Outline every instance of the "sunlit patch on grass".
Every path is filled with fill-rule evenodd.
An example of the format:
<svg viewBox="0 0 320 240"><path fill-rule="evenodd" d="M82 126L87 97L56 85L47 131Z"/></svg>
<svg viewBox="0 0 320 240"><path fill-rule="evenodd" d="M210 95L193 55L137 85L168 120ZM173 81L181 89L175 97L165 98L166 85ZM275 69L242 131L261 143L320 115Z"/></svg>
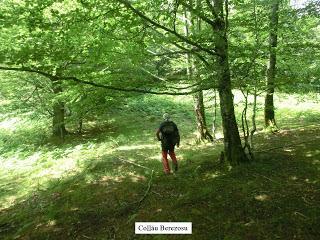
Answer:
<svg viewBox="0 0 320 240"><path fill-rule="evenodd" d="M312 163L313 164L315 165L320 164L320 160L313 160Z"/></svg>
<svg viewBox="0 0 320 240"><path fill-rule="evenodd" d="M296 176L290 176L290 178L289 179L294 181L298 179Z"/></svg>
<svg viewBox="0 0 320 240"><path fill-rule="evenodd" d="M247 227L254 225L252 224L255 224L255 222L252 218L250 221L244 224L244 226L248 226Z"/></svg>
<svg viewBox="0 0 320 240"><path fill-rule="evenodd" d="M284 151L287 152L293 152L293 149L291 148L284 148Z"/></svg>
<svg viewBox="0 0 320 240"><path fill-rule="evenodd" d="M264 194L259 194L261 195L256 195L254 198L258 201L263 201L270 200L270 197L268 195Z"/></svg>
<svg viewBox="0 0 320 240"><path fill-rule="evenodd" d="M134 174L136 173L129 172L128 175L130 178L132 182L145 181L146 179L146 177L145 176Z"/></svg>
<svg viewBox="0 0 320 240"><path fill-rule="evenodd" d="M314 151L308 151L305 156L308 157L313 157L320 154L320 150L316 150Z"/></svg>
<svg viewBox="0 0 320 240"><path fill-rule="evenodd" d="M56 225L56 221L54 220L50 220L47 222L47 226L52 226Z"/></svg>
<svg viewBox="0 0 320 240"><path fill-rule="evenodd" d="M80 209L76 207L72 207L68 210L72 212L79 211Z"/></svg>
<svg viewBox="0 0 320 240"><path fill-rule="evenodd" d="M21 119L17 117L15 117L13 118L7 119L1 122L0 123L0 129L3 128L1 129L11 130L11 131L15 130L15 129L19 123L20 123Z"/></svg>
<svg viewBox="0 0 320 240"><path fill-rule="evenodd" d="M111 153L114 149L110 148L108 144L81 144L69 147L65 149L48 147L42 147L41 151L37 151L27 157L28 152L18 151L7 157L0 156L0 160L2 164L1 174L4 174L11 183L14 178L15 185L11 191L6 185L6 181L1 181L0 186L5 186L6 193L0 196L0 208L7 208L16 203L15 200L19 198L27 197L29 194L40 186L44 190L52 180L74 176L85 169L92 158L99 159L103 156Z"/></svg>
<svg viewBox="0 0 320 240"><path fill-rule="evenodd" d="M14 204L16 200L18 197L16 196L8 196L10 197L5 197L2 201L3 203L1 207L0 205L0 210L7 208Z"/></svg>
<svg viewBox="0 0 320 240"><path fill-rule="evenodd" d="M158 145L152 144L143 144L139 145L130 145L120 146L116 148L116 150L123 151L138 150L149 149L153 149L158 147Z"/></svg>
<svg viewBox="0 0 320 240"><path fill-rule="evenodd" d="M221 176L219 173L206 173L204 177L204 178L209 179L213 179L218 177Z"/></svg>
<svg viewBox="0 0 320 240"><path fill-rule="evenodd" d="M207 227L208 219L218 226L220 222L229 224L226 229L215 228L214 232L221 231L221 237L235 230L231 226L247 226L248 230L254 228L263 230L274 229L274 222L284 218L279 214L286 213L286 208L274 212L271 208L268 214L275 214L270 223L266 222L264 210L271 205L277 207L300 204L293 196L289 205L288 200L284 195L294 196L296 189L307 186L306 191L302 192L311 205L316 206L316 177L309 169L316 170L320 161L308 158L307 168L303 169L304 163L299 161L299 165L281 165L285 169L278 169L287 174L270 171L279 163L292 164L296 161L278 161L270 157L270 162L259 162L259 158L236 175L238 166L233 168L218 165L218 156L223 147L222 144L203 144L195 145L191 135L195 128L192 104L190 100L190 112L180 113L181 109L175 108L177 118L173 117L181 128L182 138L181 147L176 150L178 161L182 163L176 175L165 176L162 171L160 143L154 139L153 127L157 127L161 117L151 113L149 119L153 119L154 123L140 123L133 118L117 117L112 131L103 131L97 120L89 124L96 126L97 131L79 140L76 135L72 140L59 144L34 144L34 134L40 130L33 126L36 131L25 131L18 135L19 127L11 137L22 137L15 141L16 145L4 146L5 153L0 160L1 164L5 162L10 169L0 169L0 186L6 193L0 196L1 204L5 203L9 206L17 205L7 210L13 212L11 221L16 225L11 229L18 230L27 222L33 223L22 231L21 239L30 233L35 234L34 240L45 238L42 232L46 231L50 239L57 232L59 239L76 238L108 238L106 231L117 227L115 236L124 239L132 237L126 234L128 223L133 224L136 218L143 220L160 216L164 220L182 220L189 219ZM283 115L285 121L300 121L297 113L287 108ZM139 209L132 210L123 207L128 203L134 203L142 197L147 192L146 198ZM251 179L250 170L254 170L268 177ZM250 207L251 201L257 203L260 209L243 212L246 207ZM316 158L319 153L311 149L304 149L301 155L309 154ZM154 169L156 174L151 179L148 171L142 167ZM161 109L146 102L146 107L154 107L156 113ZM86 230L80 235L72 235L81 228ZM240 219L230 219L230 217L243 213ZM30 139L30 145L26 144L20 139ZM285 131L285 137L290 137L291 131ZM33 212L40 218L33 221ZM231 234L224 238L237 239ZM31 206L21 204L25 199ZM269 147L278 146L276 141ZM300 211L307 216L307 210ZM289 149L299 149L300 145ZM4 223L9 222L4 215ZM151 188L147 189L149 179ZM119 128L119 121L124 124ZM217 235L210 238L219 239ZM163 108L170 110L171 106ZM257 139L257 145L262 143ZM263 143L269 142L264 138ZM266 224L264 229L261 224ZM202 237L196 239L207 239ZM89 229L88 224L92 224Z"/></svg>
<svg viewBox="0 0 320 240"><path fill-rule="evenodd" d="M161 155L159 151L159 154L151 156L150 155L147 159L159 161L161 161Z"/></svg>
<svg viewBox="0 0 320 240"><path fill-rule="evenodd" d="M121 182L125 179L125 176L111 175L103 175L105 176L101 176L98 180L93 180L95 181L88 179L87 182L90 183L96 183L106 186L110 184L112 182L120 183Z"/></svg>

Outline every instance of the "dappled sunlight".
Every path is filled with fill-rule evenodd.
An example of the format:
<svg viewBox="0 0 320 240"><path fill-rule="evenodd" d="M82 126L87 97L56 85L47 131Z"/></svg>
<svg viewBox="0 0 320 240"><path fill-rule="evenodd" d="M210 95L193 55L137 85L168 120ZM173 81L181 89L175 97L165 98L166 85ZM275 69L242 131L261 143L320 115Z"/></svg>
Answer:
<svg viewBox="0 0 320 240"><path fill-rule="evenodd" d="M32 155L24 159L20 157L20 156L19 152L14 155L6 158L0 157L1 165L1 166L3 170L12 171L24 171L30 169L32 169L34 163L35 164L41 157L42 152L36 152Z"/></svg>
<svg viewBox="0 0 320 240"><path fill-rule="evenodd" d="M160 151L159 154L158 154L151 156L147 157L147 159L158 161L161 161L162 159Z"/></svg>
<svg viewBox="0 0 320 240"><path fill-rule="evenodd" d="M320 160L314 160L313 159L312 164L316 165L320 165Z"/></svg>
<svg viewBox="0 0 320 240"><path fill-rule="evenodd" d="M316 150L312 151L307 151L305 155L307 157L313 157L317 155L320 155L320 150Z"/></svg>
<svg viewBox="0 0 320 240"><path fill-rule="evenodd" d="M128 175L131 181L134 182L145 181L146 179L146 177L142 175L134 174L136 173L129 172Z"/></svg>
<svg viewBox="0 0 320 240"><path fill-rule="evenodd" d="M219 172L214 172L216 173L207 173L204 175L204 179L212 179L216 178L220 176L221 176L223 175Z"/></svg>
<svg viewBox="0 0 320 240"><path fill-rule="evenodd" d="M106 176L102 176L97 180L95 180L93 181L89 179L88 181L87 179L87 183L95 183L100 184L105 186L110 184L110 182L114 182L119 183L123 181L125 177L126 176L118 176L104 175Z"/></svg>
<svg viewBox="0 0 320 240"><path fill-rule="evenodd" d="M33 240L133 239L258 240L310 240L319 238L320 224L320 152L318 144L320 137L319 33L318 0L260 1L145 1L129 0L107 1L73 0L2 0L0 6L1 40L0 53L0 239ZM171 235L138 236L133 225L139 222L169 222L172 227L164 227ZM192 234L180 236L184 231L179 222L192 223ZM305 9L296 8L291 2L311 2ZM170 149L167 160L165 149ZM143 229L143 234L154 234ZM169 119L175 123L170 128ZM179 148L173 145L179 142Z"/></svg>
<svg viewBox="0 0 320 240"><path fill-rule="evenodd" d="M71 207L69 210L69 211L74 212L81 210L77 207Z"/></svg>
<svg viewBox="0 0 320 240"><path fill-rule="evenodd" d="M279 108L288 108L292 109L293 105L296 111L305 111L307 110L311 112L312 113L320 113L317 110L319 106L319 104L315 102L307 101L309 102L299 102L293 99L286 99L286 101L281 102L278 104ZM296 103L293 103L294 101ZM293 102L291 102L292 100Z"/></svg>
<svg viewBox="0 0 320 240"><path fill-rule="evenodd" d="M110 185L110 183L120 183L127 179L134 183L141 181L145 181L146 179L146 177L142 175L134 173L135 172L128 172L122 171L127 174L115 175L104 175L100 176L98 180L91 178L93 177L88 177L86 178L86 182L89 183L99 184L105 186Z"/></svg>
<svg viewBox="0 0 320 240"><path fill-rule="evenodd" d="M11 196L5 197L1 200L0 211L4 209L8 208L16 203L16 201L18 198L18 196L14 195L15 196Z"/></svg>
<svg viewBox="0 0 320 240"><path fill-rule="evenodd" d="M290 176L289 179L294 181L298 179L297 176Z"/></svg>
<svg viewBox="0 0 320 240"><path fill-rule="evenodd" d="M293 152L295 150L292 148L287 147L287 148L282 149L286 152Z"/></svg>
<svg viewBox="0 0 320 240"><path fill-rule="evenodd" d="M214 147L214 143L206 142L205 142L201 144L194 144L188 143L181 146L180 147L179 149L184 150L191 151L189 150L193 151L206 150L204 149L212 148L213 145Z"/></svg>
<svg viewBox="0 0 320 240"><path fill-rule="evenodd" d="M258 201L265 201L270 200L270 197L268 195L264 194L259 194L261 195L256 195L254 198Z"/></svg>
<svg viewBox="0 0 320 240"><path fill-rule="evenodd" d="M14 204L17 198L28 196L28 194L34 191L35 187L41 186L41 188L46 188L51 180L74 176L84 170L92 158L98 159L111 153L115 150L107 146L109 145L101 144L92 144L80 144L63 149L47 147L48 148L42 148L42 151L35 151L32 155L25 157L19 151L9 157L0 157L0 160L2 164L2 174L9 176L17 183L13 188L14 191L7 192L9 196L0 196L1 204L1 208L7 208ZM5 186L6 182L2 182L0 186ZM11 198L10 194L15 194Z"/></svg>
<svg viewBox="0 0 320 240"><path fill-rule="evenodd" d="M315 184L319 181L317 180L311 180L308 178L307 177L304 181L307 183L311 184Z"/></svg>
<svg viewBox="0 0 320 240"><path fill-rule="evenodd" d="M10 118L5 120L1 122L0 123L0 130L3 129L12 131L16 129L17 125L20 123L21 119L17 117L13 117L15 118Z"/></svg>
<svg viewBox="0 0 320 240"><path fill-rule="evenodd" d="M142 144L140 145L126 145L117 147L116 150L121 151L140 150L147 149L154 149L159 147L159 145L153 144Z"/></svg>
<svg viewBox="0 0 320 240"><path fill-rule="evenodd" d="M54 220L48 220L47 225L48 226L52 226L56 225L56 221Z"/></svg>

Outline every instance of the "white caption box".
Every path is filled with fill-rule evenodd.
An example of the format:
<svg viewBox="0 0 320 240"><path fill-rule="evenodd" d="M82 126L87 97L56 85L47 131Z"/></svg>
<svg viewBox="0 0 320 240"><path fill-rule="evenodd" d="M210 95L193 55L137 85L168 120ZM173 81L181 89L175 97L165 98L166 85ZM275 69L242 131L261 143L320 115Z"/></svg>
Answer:
<svg viewBox="0 0 320 240"><path fill-rule="evenodd" d="M135 222L135 234L192 234L192 222Z"/></svg>

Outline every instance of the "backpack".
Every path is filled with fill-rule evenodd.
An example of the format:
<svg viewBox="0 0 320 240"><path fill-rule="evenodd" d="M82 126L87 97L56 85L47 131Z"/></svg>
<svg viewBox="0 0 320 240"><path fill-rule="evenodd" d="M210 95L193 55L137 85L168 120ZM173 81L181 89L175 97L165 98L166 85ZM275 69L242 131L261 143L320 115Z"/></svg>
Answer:
<svg viewBox="0 0 320 240"><path fill-rule="evenodd" d="M162 127L162 131L161 132L165 135L173 135L175 132L175 126L172 122L168 122Z"/></svg>

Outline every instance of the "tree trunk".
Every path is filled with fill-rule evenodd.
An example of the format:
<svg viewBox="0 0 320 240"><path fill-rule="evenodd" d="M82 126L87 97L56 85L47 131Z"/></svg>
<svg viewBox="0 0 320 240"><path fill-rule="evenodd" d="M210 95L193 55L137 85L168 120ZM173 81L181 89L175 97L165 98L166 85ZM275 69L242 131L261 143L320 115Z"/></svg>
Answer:
<svg viewBox="0 0 320 240"><path fill-rule="evenodd" d="M194 106L196 117L197 122L198 138L198 142L206 140L213 141L213 137L211 135L208 131L207 125L206 122L205 111L203 99L203 92L201 91L194 95Z"/></svg>
<svg viewBox="0 0 320 240"><path fill-rule="evenodd" d="M212 129L213 138L216 139L217 139L216 133L217 131L217 98L216 89L214 89L214 104L213 108L214 106L213 114Z"/></svg>
<svg viewBox="0 0 320 240"><path fill-rule="evenodd" d="M276 128L275 114L274 107L274 100L273 98L275 86L276 64L276 56L277 40L278 22L278 18L279 0L274 0L272 6L270 20L269 46L269 62L267 72L267 92L265 100L265 126L267 127Z"/></svg>
<svg viewBox="0 0 320 240"><path fill-rule="evenodd" d="M58 100L54 102L53 107L53 115L52 128L52 132L53 136L63 139L64 139L65 136L67 132L65 126L65 114L64 103L59 100ZM53 91L55 95L60 95L58 94L62 93L62 88L59 82L55 80L52 81Z"/></svg>
<svg viewBox="0 0 320 240"><path fill-rule="evenodd" d="M233 100L233 95L231 89L231 81L229 65L228 58L228 43L226 31L226 23L224 18L223 9L223 0L214 0L214 5L215 11L218 16L215 20L213 28L216 34L214 39L215 47L217 54L218 88L219 95L220 101L220 105L222 120L222 124L224 136L224 150L225 158L229 161L231 165L236 165L240 163L249 161L247 157L242 146L238 128L235 116Z"/></svg>
<svg viewBox="0 0 320 240"><path fill-rule="evenodd" d="M197 143L205 140L213 141L213 137L209 133L206 122L205 111L203 99L203 91L199 91L199 92L193 95L194 103L194 108L196 117L197 131L198 131L197 138ZM189 37L190 30L187 19L191 22L191 27L193 25L192 34L196 34L200 32L201 28L201 22L199 18L192 15L192 13L188 13L186 9L184 9L185 25L184 24L185 37ZM191 80L196 76L196 81L201 81L199 74L198 75L197 63L190 53L187 53L186 59L187 65L187 71L188 79ZM198 10L201 5L199 1L197 1L195 6Z"/></svg>

